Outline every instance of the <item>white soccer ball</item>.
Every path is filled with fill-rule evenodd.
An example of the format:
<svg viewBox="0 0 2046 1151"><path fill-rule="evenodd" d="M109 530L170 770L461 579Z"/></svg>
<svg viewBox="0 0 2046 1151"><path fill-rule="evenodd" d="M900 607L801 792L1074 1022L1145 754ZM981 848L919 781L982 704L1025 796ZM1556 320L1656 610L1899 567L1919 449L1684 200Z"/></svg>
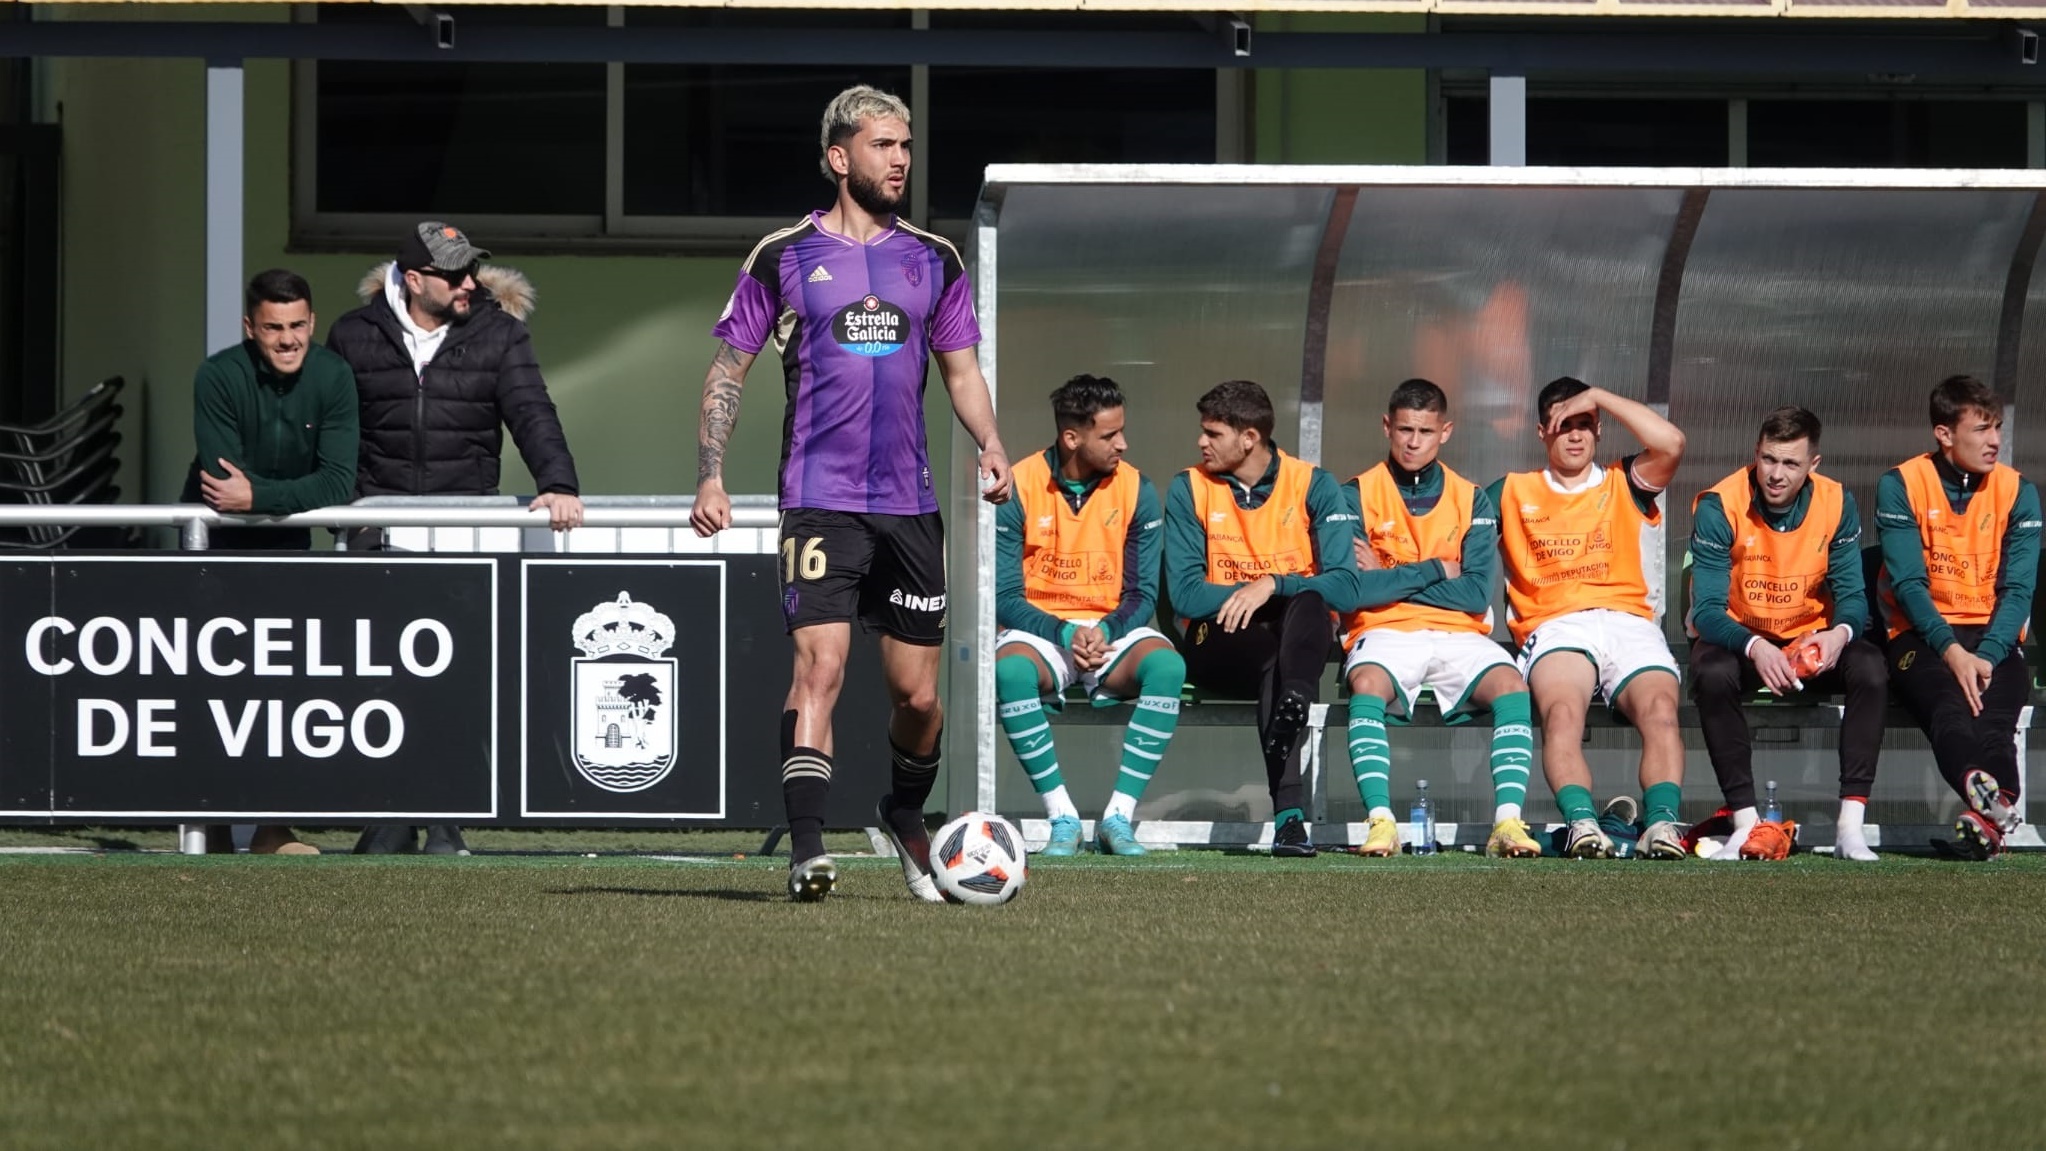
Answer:
<svg viewBox="0 0 2046 1151"><path fill-rule="evenodd" d="M1018 828L998 815L970 811L945 824L932 837L929 861L936 886L948 902L995 906L1012 900L1025 885L1027 868L1024 840Z"/></svg>

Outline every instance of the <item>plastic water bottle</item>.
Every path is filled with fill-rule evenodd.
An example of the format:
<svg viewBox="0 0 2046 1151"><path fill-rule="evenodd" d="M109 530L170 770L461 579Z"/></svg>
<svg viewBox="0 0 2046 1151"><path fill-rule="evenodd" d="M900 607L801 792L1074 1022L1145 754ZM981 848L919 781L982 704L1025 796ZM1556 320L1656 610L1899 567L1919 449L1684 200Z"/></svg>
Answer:
<svg viewBox="0 0 2046 1151"><path fill-rule="evenodd" d="M1437 850L1433 805L1426 780L1417 780L1415 797L1410 810L1410 819L1414 826L1416 838L1412 849L1414 854L1434 854Z"/></svg>
<svg viewBox="0 0 2046 1151"><path fill-rule="evenodd" d="M1776 781L1771 780L1766 783L1765 803L1761 817L1764 822L1781 822L1783 818L1783 812L1778 798Z"/></svg>

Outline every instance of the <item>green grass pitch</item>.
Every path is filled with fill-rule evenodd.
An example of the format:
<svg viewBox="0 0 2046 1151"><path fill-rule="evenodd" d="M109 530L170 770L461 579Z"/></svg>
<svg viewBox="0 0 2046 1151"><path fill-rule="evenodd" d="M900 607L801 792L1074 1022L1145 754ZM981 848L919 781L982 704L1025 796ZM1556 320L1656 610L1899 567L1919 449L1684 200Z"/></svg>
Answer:
<svg viewBox="0 0 2046 1151"><path fill-rule="evenodd" d="M785 859L522 856L264 859L118 853L0 858L0 1147L942 1148L1984 1148L2046 1145L2046 857L1967 865L1897 858L1866 867L1807 857L1780 864L1262 858L1199 852L1035 863L1021 899L997 910L913 904L890 860L846 859L839 892L823 905L793 906L781 897Z"/></svg>

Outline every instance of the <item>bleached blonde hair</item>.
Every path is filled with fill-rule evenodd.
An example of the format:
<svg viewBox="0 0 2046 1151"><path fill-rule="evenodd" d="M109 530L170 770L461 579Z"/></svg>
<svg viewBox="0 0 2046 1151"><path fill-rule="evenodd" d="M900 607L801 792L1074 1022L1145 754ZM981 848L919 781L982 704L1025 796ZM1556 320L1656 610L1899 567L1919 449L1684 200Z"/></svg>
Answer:
<svg viewBox="0 0 2046 1151"><path fill-rule="evenodd" d="M857 85L843 91L831 100L823 114L820 138L820 168L825 178L835 184L840 177L830 168L828 152L832 146L842 144L858 133L866 120L881 117L895 117L907 124L911 122L910 109L900 98L867 85Z"/></svg>

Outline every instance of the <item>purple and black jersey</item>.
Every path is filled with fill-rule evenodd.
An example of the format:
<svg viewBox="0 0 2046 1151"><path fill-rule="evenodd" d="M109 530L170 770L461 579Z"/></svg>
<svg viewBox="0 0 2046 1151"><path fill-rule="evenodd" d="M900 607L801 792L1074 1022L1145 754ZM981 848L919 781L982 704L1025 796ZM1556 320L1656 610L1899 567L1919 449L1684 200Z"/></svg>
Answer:
<svg viewBox="0 0 2046 1151"><path fill-rule="evenodd" d="M961 260L950 242L901 222L866 245L825 230L816 212L800 223L767 236L749 258L713 335L738 349L757 354L772 337L783 362L788 400L779 483L779 506L915 516L936 511L922 402L930 353L969 349L981 338Z"/></svg>

